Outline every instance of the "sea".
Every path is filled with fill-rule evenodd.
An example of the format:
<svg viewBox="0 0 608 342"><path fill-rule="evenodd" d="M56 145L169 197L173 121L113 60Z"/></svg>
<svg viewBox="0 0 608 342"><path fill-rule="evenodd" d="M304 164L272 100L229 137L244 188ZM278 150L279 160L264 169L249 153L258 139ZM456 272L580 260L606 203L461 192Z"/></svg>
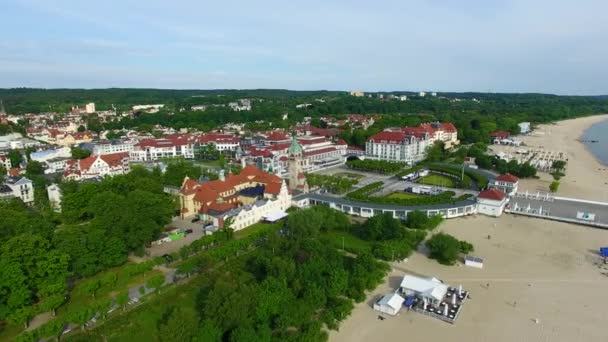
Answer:
<svg viewBox="0 0 608 342"><path fill-rule="evenodd" d="M604 165L608 167L608 120L604 120L593 125L586 130L581 138L586 147L595 157L599 161Z"/></svg>

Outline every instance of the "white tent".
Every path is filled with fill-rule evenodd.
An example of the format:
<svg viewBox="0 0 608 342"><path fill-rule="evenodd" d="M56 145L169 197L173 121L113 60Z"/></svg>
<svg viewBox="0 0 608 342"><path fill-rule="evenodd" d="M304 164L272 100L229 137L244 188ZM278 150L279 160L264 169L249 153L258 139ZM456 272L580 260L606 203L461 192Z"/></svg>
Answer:
<svg viewBox="0 0 608 342"><path fill-rule="evenodd" d="M396 315L400 310L405 300L405 299L396 293L391 293L393 294L388 294L383 297L377 302L373 306L374 310L391 315Z"/></svg>
<svg viewBox="0 0 608 342"><path fill-rule="evenodd" d="M433 302L438 302L444 299L449 287L436 278L422 278L410 275L405 275L400 286L402 293L406 294L406 296L414 295L429 299Z"/></svg>
<svg viewBox="0 0 608 342"><path fill-rule="evenodd" d="M289 215L285 212L281 210L276 210L264 216L264 220L270 222L275 222L283 218L288 216Z"/></svg>

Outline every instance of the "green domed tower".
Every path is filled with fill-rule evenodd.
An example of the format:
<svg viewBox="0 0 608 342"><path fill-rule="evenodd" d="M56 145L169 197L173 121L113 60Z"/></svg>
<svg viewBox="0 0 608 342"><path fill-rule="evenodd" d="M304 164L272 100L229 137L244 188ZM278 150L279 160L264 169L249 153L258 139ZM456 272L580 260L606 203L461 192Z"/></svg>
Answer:
<svg viewBox="0 0 608 342"><path fill-rule="evenodd" d="M298 142L294 133L292 136L292 141L290 146L288 149L289 160L288 164L289 178L289 189L293 190L297 189L299 185L300 174L302 174L303 150L302 146Z"/></svg>

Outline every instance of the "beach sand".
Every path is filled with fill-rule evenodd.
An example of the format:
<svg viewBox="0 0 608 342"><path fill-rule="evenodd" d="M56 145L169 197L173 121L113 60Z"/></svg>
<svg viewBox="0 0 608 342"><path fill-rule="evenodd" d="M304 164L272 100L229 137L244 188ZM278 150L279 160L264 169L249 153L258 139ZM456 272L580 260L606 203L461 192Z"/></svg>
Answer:
<svg viewBox="0 0 608 342"><path fill-rule="evenodd" d="M596 123L608 119L608 115L593 116L562 121L553 124L539 125L531 135L520 138L528 146L520 148L542 148L547 151L564 152L568 159L566 174L560 181L560 186L556 196L569 197L608 202L608 167L598 162L579 140L587 128ZM525 179L520 181L519 190L548 192L549 185L553 180L551 175L544 173L539 173L540 179Z"/></svg>
<svg viewBox="0 0 608 342"><path fill-rule="evenodd" d="M482 270L463 266L443 266L417 252L406 262L395 264L385 283L374 290L363 303L357 304L351 316L341 325L339 332L330 332L330 341L342 342L371 341L562 341L608 341L608 332L605 323L608 318L608 277L601 274L608 271L595 265L600 260L596 252L601 245L608 245L608 231L567 224L504 214L500 219L481 216L454 219L442 223L440 230L473 243L475 247L474 255L484 258L485 264ZM413 312L402 310L399 316L378 320L378 313L371 308L372 303L379 297L396 289L404 273L434 276L453 286L461 285L471 292L471 299L465 305L457 322L453 325Z"/></svg>

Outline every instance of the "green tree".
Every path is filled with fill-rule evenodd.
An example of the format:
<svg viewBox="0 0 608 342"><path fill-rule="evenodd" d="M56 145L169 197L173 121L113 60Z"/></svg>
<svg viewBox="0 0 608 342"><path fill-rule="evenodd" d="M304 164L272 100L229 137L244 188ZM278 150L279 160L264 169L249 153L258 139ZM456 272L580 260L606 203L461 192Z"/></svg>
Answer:
<svg viewBox="0 0 608 342"><path fill-rule="evenodd" d="M460 243L457 239L452 236L448 234L442 233L436 234L425 243L429 249L430 253L430 257L436 259L442 264L451 265L457 260L460 250Z"/></svg>
<svg viewBox="0 0 608 342"><path fill-rule="evenodd" d="M26 167L26 173L29 175L40 175L44 174L44 168L41 163L37 161L33 160L29 161Z"/></svg>
<svg viewBox="0 0 608 342"><path fill-rule="evenodd" d="M558 191L560 184L560 182L558 181L552 181L549 187L550 191L554 193Z"/></svg>
<svg viewBox="0 0 608 342"><path fill-rule="evenodd" d="M552 169L556 171L561 172L565 169L566 165L566 161L560 160L556 160L552 162Z"/></svg>
<svg viewBox="0 0 608 342"><path fill-rule="evenodd" d="M17 150L9 150L8 154L8 158L10 159L12 167L14 168L18 168L22 161L22 157L21 153Z"/></svg>
<svg viewBox="0 0 608 342"><path fill-rule="evenodd" d="M91 155L91 151L86 149L81 148L77 146L75 146L71 148L71 152L72 158L77 159L83 159L88 157Z"/></svg>
<svg viewBox="0 0 608 342"><path fill-rule="evenodd" d="M173 342L174 341L191 341L193 338L196 332L198 324L198 318L194 312L187 310L183 310L176 307L171 307L166 310L158 325L158 339L161 341Z"/></svg>
<svg viewBox="0 0 608 342"><path fill-rule="evenodd" d="M164 284L165 282L165 278L164 274L163 274L152 277L146 283L146 287L154 289L159 293L161 288Z"/></svg>

